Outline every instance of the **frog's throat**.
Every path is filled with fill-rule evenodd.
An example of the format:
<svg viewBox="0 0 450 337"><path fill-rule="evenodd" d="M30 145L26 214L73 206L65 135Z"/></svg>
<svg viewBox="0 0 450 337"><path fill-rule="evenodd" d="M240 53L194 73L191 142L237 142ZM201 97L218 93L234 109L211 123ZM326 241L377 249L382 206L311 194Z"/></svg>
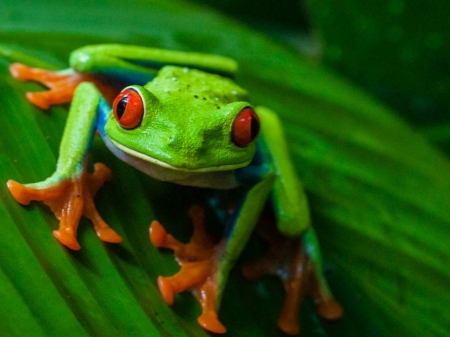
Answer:
<svg viewBox="0 0 450 337"><path fill-rule="evenodd" d="M181 167L177 167L142 153L129 148L117 142L110 138L108 138L111 143L120 150L134 157L153 164L166 168L177 171L190 172L194 172L199 173L204 172L225 171L229 171L244 167L249 165L252 159L241 163L225 165L221 165L215 166L192 169Z"/></svg>

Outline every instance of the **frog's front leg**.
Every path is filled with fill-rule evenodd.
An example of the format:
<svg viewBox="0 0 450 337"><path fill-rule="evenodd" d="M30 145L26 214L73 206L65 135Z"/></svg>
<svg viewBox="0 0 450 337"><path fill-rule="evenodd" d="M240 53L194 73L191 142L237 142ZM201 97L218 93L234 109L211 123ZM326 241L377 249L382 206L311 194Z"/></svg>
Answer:
<svg viewBox="0 0 450 337"><path fill-rule="evenodd" d="M178 293L190 289L199 301L202 307L202 314L198 319L199 324L207 330L217 333L223 333L227 330L220 322L217 317L216 294L217 282L216 278L217 266L217 259L223 247L223 243L215 245L206 232L204 222L205 218L204 209L198 205L193 205L189 211L194 230L193 235L189 243L183 244L167 233L161 224L157 221L153 221L150 230L150 238L155 247L162 248L167 248L173 250L175 257L181 268L177 274L169 277L158 277L158 284L162 295L166 303L171 306L174 302L174 296Z"/></svg>
<svg viewBox="0 0 450 337"><path fill-rule="evenodd" d="M72 249L76 250L81 249L76 237L79 219L83 215L89 218L93 223L98 236L101 240L109 242L121 242L121 237L105 223L97 212L93 199L96 193L106 180L110 180L111 174L108 168L102 164L96 164L92 174L88 173L86 169L87 153L95 131L97 107L99 103L99 94L96 88L90 83L82 83L77 87L69 113L64 133L60 147L60 153L55 173L47 179L41 182L23 185L12 180L8 181L7 185L15 199L22 204L26 205L33 200L43 201L48 205L60 221L60 228L54 232L55 237L63 244Z"/></svg>
<svg viewBox="0 0 450 337"><path fill-rule="evenodd" d="M226 228L224 237L219 243L215 244L208 238L203 226L204 218L202 210L197 207L192 208L190 213L194 226L194 232L191 241L187 244L182 244L168 234L158 222L153 222L150 231L150 239L155 246L174 250L176 258L181 267L180 271L176 275L169 277L159 277L158 282L161 293L167 304L171 305L174 300L174 295L187 290L191 290L202 305L202 313L198 319L199 324L207 330L217 333L223 333L227 331L220 322L217 314L228 275L246 244L268 197L272 186L274 177L266 167L259 167L254 170L250 169L250 175L257 176L260 181L254 184L245 195L244 200L238 208Z"/></svg>

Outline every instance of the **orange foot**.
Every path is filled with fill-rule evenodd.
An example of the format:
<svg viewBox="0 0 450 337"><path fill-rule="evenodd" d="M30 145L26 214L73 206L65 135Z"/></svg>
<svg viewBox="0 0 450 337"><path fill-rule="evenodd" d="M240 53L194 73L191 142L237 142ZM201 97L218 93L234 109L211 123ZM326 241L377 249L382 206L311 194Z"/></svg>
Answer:
<svg viewBox="0 0 450 337"><path fill-rule="evenodd" d="M42 201L49 206L55 215L60 221L60 228L52 233L59 241L70 249L77 250L81 248L76 238L78 224L81 217L83 215L92 221L98 237L103 241L115 243L121 242L121 237L105 223L98 213L94 203L93 199L98 190L106 181L111 179L111 172L104 164L98 163L94 165L94 174L87 173L85 167L81 176L76 178L69 178L47 187L40 188L30 187L11 180L7 181L7 186L14 197L18 202L24 205L28 205L32 200Z"/></svg>
<svg viewBox="0 0 450 337"><path fill-rule="evenodd" d="M103 83L98 79L90 75L77 72L71 69L67 69L62 71L53 71L37 68L31 68L25 65L18 63L14 63L10 65L10 74L16 79L23 81L35 81L44 85L50 90L39 92L27 92L26 97L28 101L42 109L47 110L51 105L71 102L76 88L80 83L85 81L94 83L108 102L112 102L120 90L109 84Z"/></svg>
<svg viewBox="0 0 450 337"><path fill-rule="evenodd" d="M318 265L308 253L307 248L302 239L289 239L281 235L275 227L275 218L271 215L265 214L258 224L257 231L269 244L269 248L267 254L255 263L244 266L243 271L244 277L250 280L254 280L266 274L278 275L283 283L286 293L283 306L277 323L279 328L286 333L290 335L297 335L300 331L300 327L298 317L300 305L305 295L312 296L317 307L319 315L324 318L330 320L335 320L341 318L343 314L343 310L339 303L334 300Z"/></svg>
<svg viewBox="0 0 450 337"><path fill-rule="evenodd" d="M178 263L181 267L180 271L172 277L159 277L158 282L159 288L164 299L168 305L172 305L174 301L174 295L189 289L192 291L199 301L202 307L202 313L198 319L199 324L206 330L216 333L226 333L226 328L219 322L217 314L216 296L218 287L217 274L218 257L223 249L221 244L215 245L206 233L204 226L204 209L197 205L195 205L190 208L189 214L192 220L194 228L193 236L188 244L183 244L167 233L161 224L157 221L153 221L150 227L150 239L154 246L160 248L167 248L173 250Z"/></svg>
<svg viewBox="0 0 450 337"><path fill-rule="evenodd" d="M51 90L40 92L30 92L26 93L26 98L33 104L44 110L49 108L50 105L70 102L73 98L73 94L78 84L88 79L89 78L85 75L71 71L61 72L57 72L36 68L31 68L25 65L18 63L14 63L10 65L10 73L15 78L22 81L35 81L47 86Z"/></svg>

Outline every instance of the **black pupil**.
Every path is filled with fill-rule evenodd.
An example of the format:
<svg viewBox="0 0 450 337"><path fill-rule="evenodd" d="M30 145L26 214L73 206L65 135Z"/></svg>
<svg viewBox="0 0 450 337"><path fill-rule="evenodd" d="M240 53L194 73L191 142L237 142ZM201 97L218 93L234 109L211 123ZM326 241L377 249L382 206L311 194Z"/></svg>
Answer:
<svg viewBox="0 0 450 337"><path fill-rule="evenodd" d="M251 138L252 140L255 139L259 132L259 123L257 119L252 114L251 118L250 127Z"/></svg>
<svg viewBox="0 0 450 337"><path fill-rule="evenodd" d="M127 95L122 98L121 98L116 107L116 114L118 119L120 120L125 112L127 103L128 103L129 96Z"/></svg>

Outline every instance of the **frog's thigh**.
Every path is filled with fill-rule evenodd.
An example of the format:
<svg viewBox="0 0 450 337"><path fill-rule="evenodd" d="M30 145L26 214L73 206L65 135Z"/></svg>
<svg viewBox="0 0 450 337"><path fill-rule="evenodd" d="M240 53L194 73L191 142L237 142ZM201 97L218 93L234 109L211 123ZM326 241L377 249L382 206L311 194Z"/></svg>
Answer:
<svg viewBox="0 0 450 337"><path fill-rule="evenodd" d="M152 76L156 75L157 71L165 65L175 65L183 67L202 69L210 72L233 76L237 71L237 63L233 60L224 56L197 53L169 50L160 49L138 46L114 44L105 44L103 45L96 45L86 46L76 50L70 55L70 63L71 67L78 71L85 73L99 72L108 73L115 69L125 70L131 73L140 73Z"/></svg>

